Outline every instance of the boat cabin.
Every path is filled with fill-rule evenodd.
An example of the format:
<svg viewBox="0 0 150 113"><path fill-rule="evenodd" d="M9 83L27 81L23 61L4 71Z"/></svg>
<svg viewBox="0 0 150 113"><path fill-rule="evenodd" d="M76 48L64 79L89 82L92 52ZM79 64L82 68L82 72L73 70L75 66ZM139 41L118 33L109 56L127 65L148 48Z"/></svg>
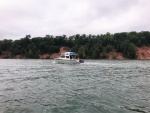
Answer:
<svg viewBox="0 0 150 113"><path fill-rule="evenodd" d="M71 59L78 59L79 58L77 54L74 52L64 52L66 53L62 53L60 57L62 58Z"/></svg>

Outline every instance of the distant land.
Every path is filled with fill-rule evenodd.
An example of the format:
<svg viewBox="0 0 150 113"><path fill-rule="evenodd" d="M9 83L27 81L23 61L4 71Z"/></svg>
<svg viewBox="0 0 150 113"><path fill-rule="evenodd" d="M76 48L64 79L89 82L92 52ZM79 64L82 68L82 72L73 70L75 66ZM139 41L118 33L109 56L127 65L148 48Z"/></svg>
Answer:
<svg viewBox="0 0 150 113"><path fill-rule="evenodd" d="M118 60L131 59L150 60L150 33L149 31L145 31L137 32L134 31L130 32L124 32L112 34L110 33L95 35L88 34L90 35L82 34L83 35L78 34L71 36L67 37L66 35L59 36L47 35L44 37L32 37L31 39L31 35L26 35L25 37L18 40L12 40L8 39L0 40L0 59L52 59L59 56L62 52L69 51L73 51L79 54L80 58L87 59L116 59Z"/></svg>

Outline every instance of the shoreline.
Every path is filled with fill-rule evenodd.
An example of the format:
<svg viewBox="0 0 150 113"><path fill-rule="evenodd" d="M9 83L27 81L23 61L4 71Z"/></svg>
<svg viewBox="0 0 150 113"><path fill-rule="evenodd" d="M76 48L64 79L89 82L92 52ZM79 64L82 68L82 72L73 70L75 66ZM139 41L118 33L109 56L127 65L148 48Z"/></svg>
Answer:
<svg viewBox="0 0 150 113"><path fill-rule="evenodd" d="M123 56L123 53L114 51L112 51L108 53L107 54L107 58L103 58L91 59L94 60L150 60L150 47L146 46L141 46L143 47L137 47L136 50L137 57L132 59L127 58ZM61 53L71 51L70 47L69 49L64 49L67 47L61 47L58 53L48 54L49 53L40 54L36 55L39 57L35 58L32 58L26 57L22 55L18 55L14 56L10 54L12 53L5 51L7 52L3 52L6 54L0 55L0 59L53 59L59 57ZM90 58L82 58L80 59L85 59L90 60Z"/></svg>

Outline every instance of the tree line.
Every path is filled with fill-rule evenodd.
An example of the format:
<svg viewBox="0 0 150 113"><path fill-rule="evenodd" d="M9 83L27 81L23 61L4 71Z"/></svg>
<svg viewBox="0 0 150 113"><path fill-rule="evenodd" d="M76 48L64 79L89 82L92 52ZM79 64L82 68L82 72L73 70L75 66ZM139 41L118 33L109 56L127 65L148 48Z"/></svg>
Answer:
<svg viewBox="0 0 150 113"><path fill-rule="evenodd" d="M12 58L17 55L21 55L25 57L26 58L39 58L39 54L49 53L50 54L54 53L59 52L60 47L64 46L67 47L71 48L71 51L77 52L81 58L90 58L95 59L104 58L108 58L108 53L111 52L119 52L123 53L124 57L131 59L133 59L137 57L136 52L136 47L146 46L150 46L150 32L148 31L144 31L140 32L125 32L117 33L113 34L109 33L97 35L93 35L89 34L90 35L82 34L83 35L78 34L71 36L67 37L66 35L59 36L47 35L44 37L33 37L32 39L30 35L26 35L25 37L18 40L7 40L9 39L0 40L0 55L7 54L5 57L8 58ZM115 55L114 53L114 57L115 59Z"/></svg>

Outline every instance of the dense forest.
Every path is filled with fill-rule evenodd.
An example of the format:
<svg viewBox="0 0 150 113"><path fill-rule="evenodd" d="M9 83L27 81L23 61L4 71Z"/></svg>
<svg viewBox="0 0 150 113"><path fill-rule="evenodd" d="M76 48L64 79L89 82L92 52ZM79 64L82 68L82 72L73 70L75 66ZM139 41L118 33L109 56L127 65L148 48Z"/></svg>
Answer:
<svg viewBox="0 0 150 113"><path fill-rule="evenodd" d="M7 40L9 39L0 40L0 55L4 55L5 53L5 58L12 58L17 55L21 55L25 57L26 58L39 58L39 54L49 53L50 54L54 53L59 52L60 47L64 46L67 47L71 48L71 51L74 51L78 53L81 58L90 58L95 59L104 58L108 58L108 53L110 52L114 52L113 56L114 60L116 57L115 52L119 52L123 53L124 57L131 59L133 59L137 57L136 52L136 47L146 46L150 46L150 32L148 31L144 31L140 32L125 32L117 33L113 34L109 33L98 35L94 35L88 34L90 35L82 34L83 35L78 34L71 36L67 37L66 35L58 36L47 35L44 37L33 37L32 39L30 35L26 35L25 37L18 40Z"/></svg>

